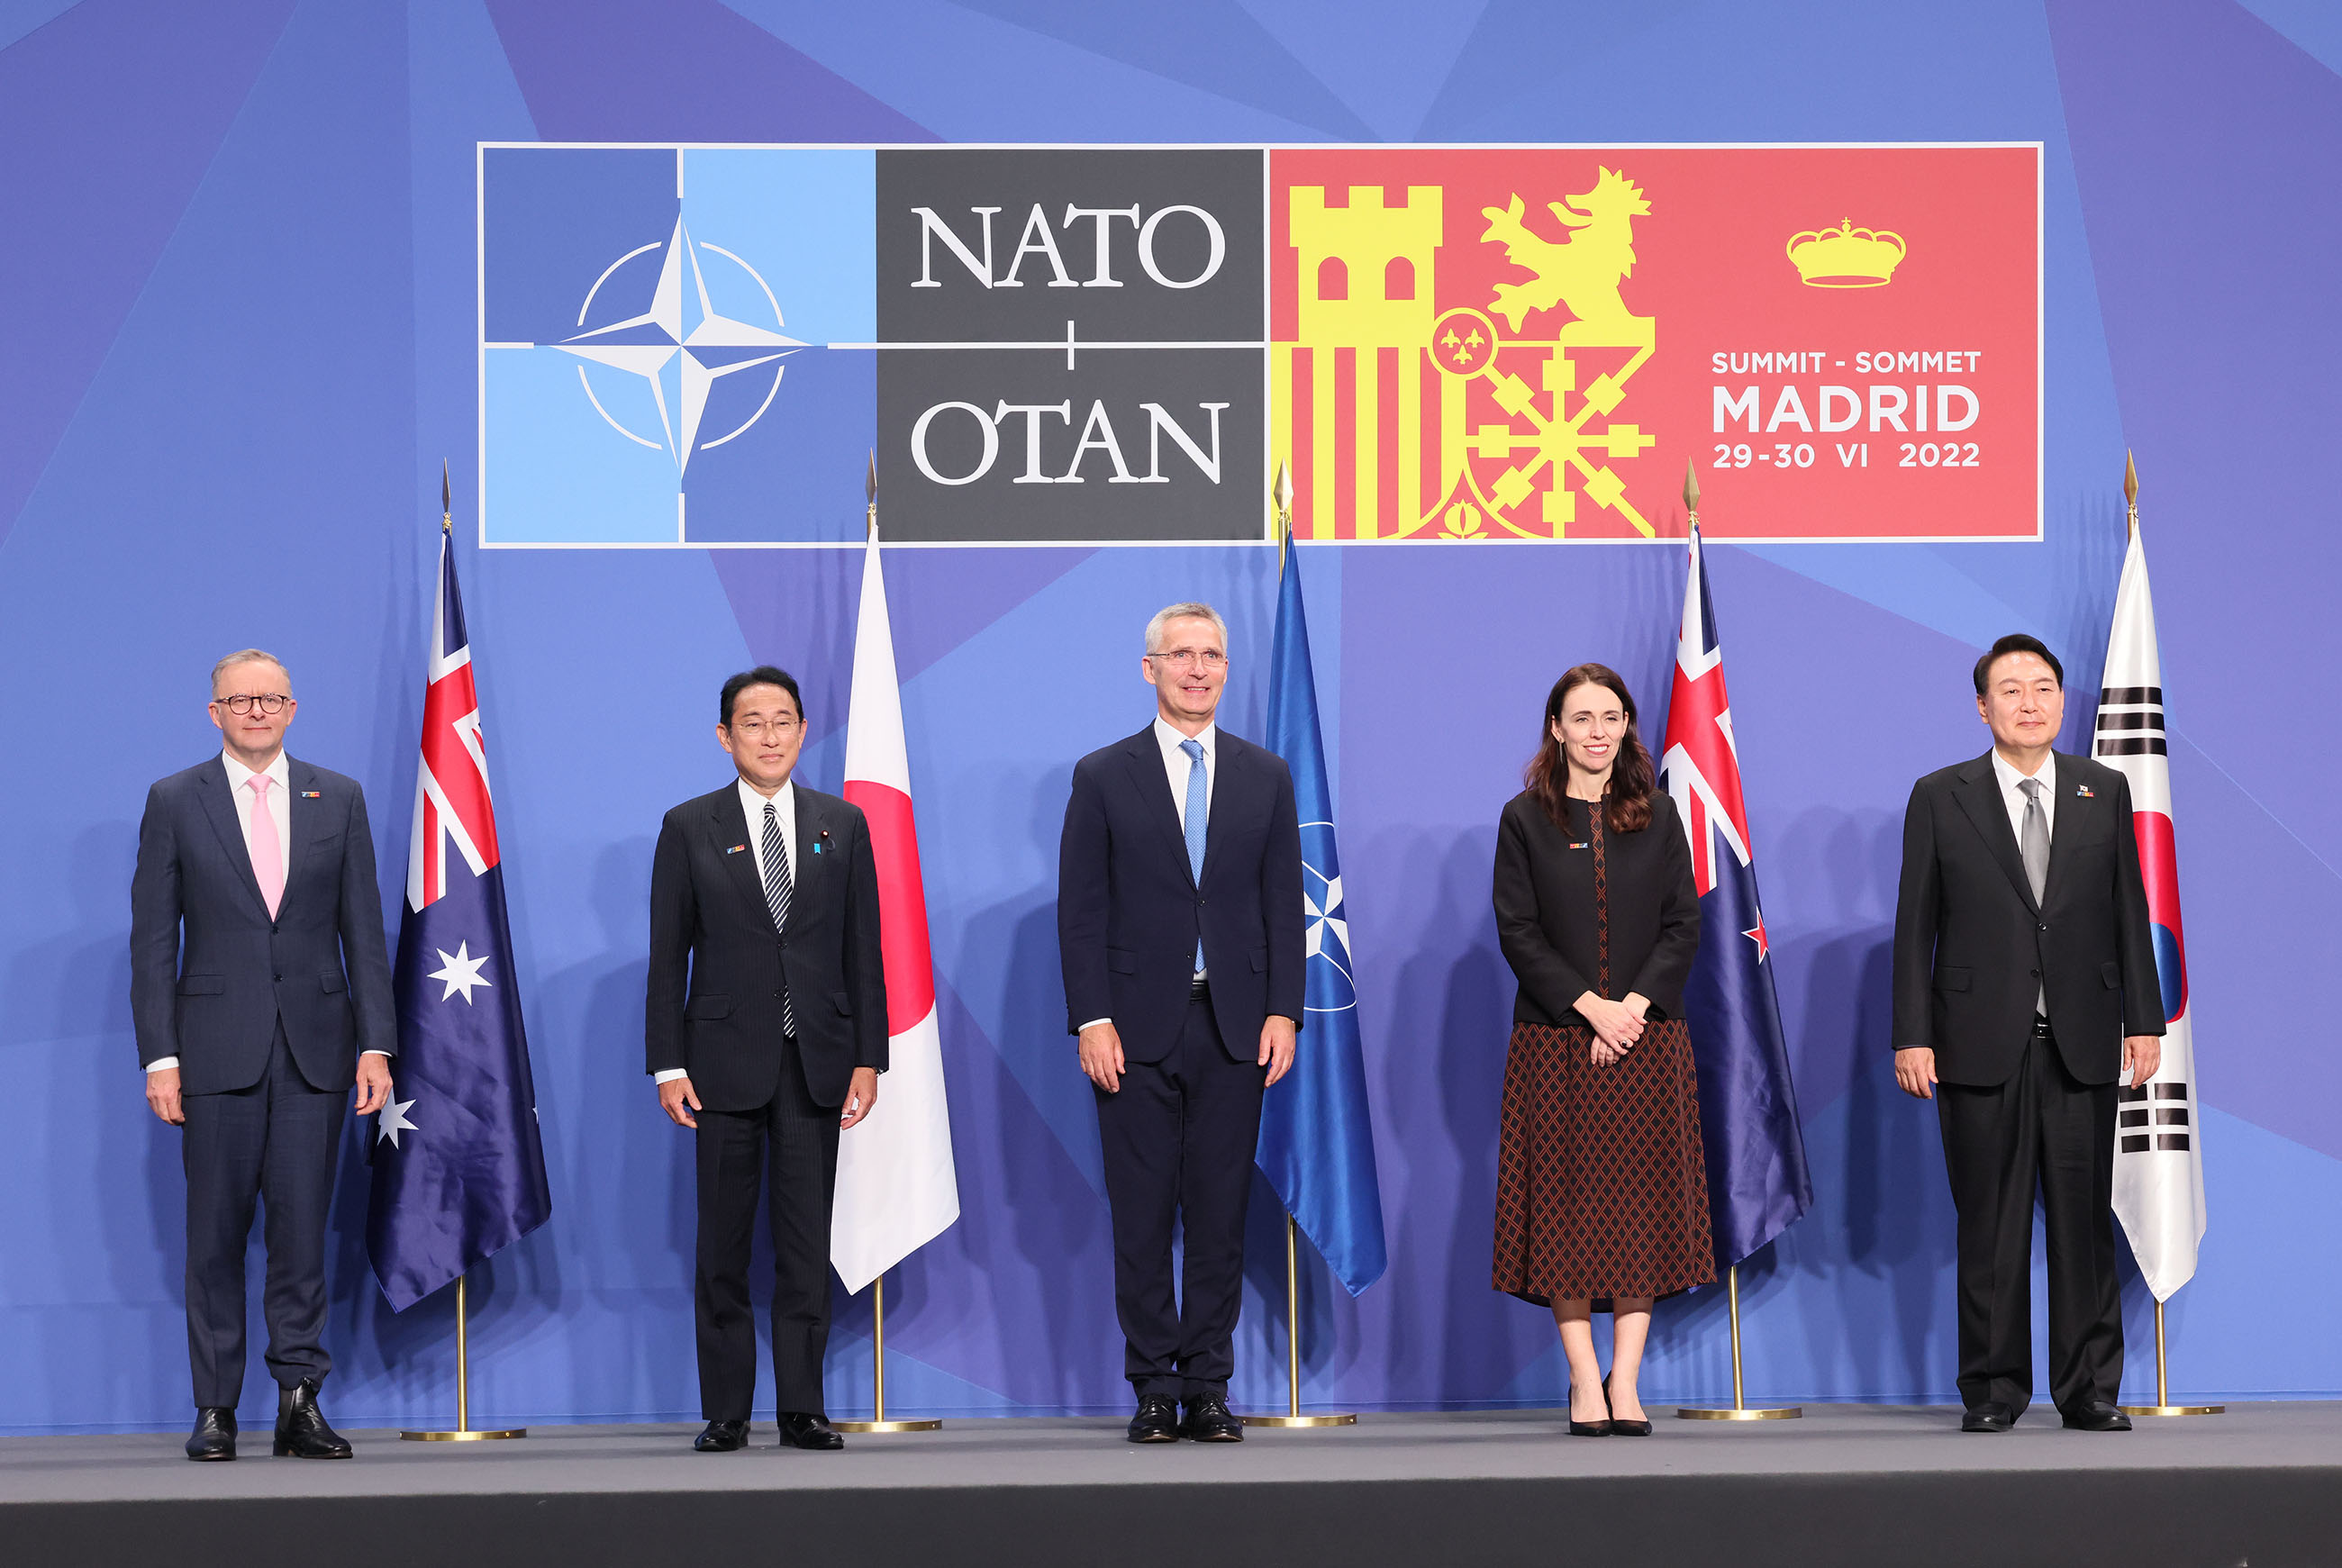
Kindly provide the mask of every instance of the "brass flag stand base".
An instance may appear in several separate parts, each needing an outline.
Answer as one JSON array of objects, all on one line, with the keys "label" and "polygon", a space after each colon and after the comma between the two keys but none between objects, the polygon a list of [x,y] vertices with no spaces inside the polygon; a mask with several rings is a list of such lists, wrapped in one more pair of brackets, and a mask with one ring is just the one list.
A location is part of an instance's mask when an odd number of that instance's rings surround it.
[{"label": "brass flag stand base", "polygon": [[457,1425],[454,1430],[404,1430],[399,1433],[403,1440],[430,1442],[468,1442],[518,1439],[527,1436],[526,1427],[480,1431],[468,1426],[467,1281],[460,1274],[456,1282]]},{"label": "brass flag stand base", "polygon": [[2118,1407],[2125,1415],[2147,1417],[2179,1417],[2225,1413],[2225,1404],[2174,1404],[2169,1402],[2167,1373],[2164,1304],[2158,1300],[2155,1304],[2156,1367],[2157,1374],[2157,1403],[2152,1405],[2122,1405]]},{"label": "brass flag stand base", "polygon": [[1676,1413],[1682,1419],[1717,1421],[1756,1421],[1793,1419],[1802,1418],[1801,1406],[1748,1407],[1744,1397],[1739,1294],[1737,1282],[1737,1268],[1736,1263],[1727,1270],[1733,1404],[1727,1408],[1679,1406]]},{"label": "brass flag stand base", "polygon": [[867,1420],[834,1420],[829,1423],[840,1433],[885,1433],[938,1430],[944,1423],[936,1418],[890,1420],[886,1415],[884,1359],[884,1273],[873,1281],[874,1303],[874,1417]]},{"label": "brass flag stand base", "polygon": [[1286,1237],[1286,1276],[1288,1316],[1288,1412],[1284,1414],[1246,1414],[1240,1417],[1242,1424],[1250,1427],[1291,1428],[1345,1426],[1356,1423],[1356,1413],[1343,1413],[1305,1414],[1301,1412],[1298,1345],[1297,1286],[1297,1225],[1288,1213]]}]

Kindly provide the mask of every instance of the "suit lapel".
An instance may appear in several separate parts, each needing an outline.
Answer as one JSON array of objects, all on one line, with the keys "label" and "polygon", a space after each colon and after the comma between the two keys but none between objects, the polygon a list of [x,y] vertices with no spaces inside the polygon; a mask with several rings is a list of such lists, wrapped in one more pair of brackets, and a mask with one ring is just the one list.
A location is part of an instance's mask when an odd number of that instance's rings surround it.
[{"label": "suit lapel", "polygon": [[1954,795],[2028,909],[2039,913],[2022,861],[2022,857],[1999,791],[1997,775],[1988,754],[1964,770]]},{"label": "suit lapel", "polygon": [[766,912],[766,924],[770,924],[769,908],[758,874],[756,851],[749,846],[752,834],[761,833],[761,824],[750,826],[736,786],[727,786],[710,799],[710,834],[714,851],[738,891],[753,908]]},{"label": "suit lapel", "polygon": [[266,919],[267,908],[251,864],[250,852],[240,824],[224,762],[217,759],[198,773],[197,794],[218,836],[233,872],[262,916]]},{"label": "suit lapel", "polygon": [[1233,805],[1237,791],[1242,789],[1243,770],[1236,761],[1236,754],[1225,731],[1218,734],[1209,797],[1204,870],[1207,878],[1226,836],[1222,825],[1228,814],[1226,808]]},{"label": "suit lapel", "polygon": [[789,924],[791,930],[803,926],[813,900],[815,889],[827,874],[827,863],[833,851],[824,834],[832,832],[835,826],[825,805],[810,792],[799,786],[795,792],[796,834],[789,849],[793,881]]},{"label": "suit lapel", "polygon": [[287,783],[284,809],[288,813],[290,852],[287,860],[285,885],[278,914],[291,902],[324,822],[322,791],[316,800],[302,800],[303,790],[318,791],[315,769],[288,756]]},{"label": "suit lapel", "polygon": [[1126,744],[1126,755],[1136,785],[1148,814],[1155,818],[1173,848],[1178,865],[1194,880],[1176,801],[1172,793],[1168,773],[1151,725]]}]

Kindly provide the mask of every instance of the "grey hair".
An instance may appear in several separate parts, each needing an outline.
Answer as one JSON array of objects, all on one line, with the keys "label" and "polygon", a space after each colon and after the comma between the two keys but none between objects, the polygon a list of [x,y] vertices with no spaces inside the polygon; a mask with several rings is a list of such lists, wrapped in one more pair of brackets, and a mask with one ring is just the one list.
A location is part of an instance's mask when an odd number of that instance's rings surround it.
[{"label": "grey hair", "polygon": [[1159,652],[1165,628],[1172,621],[1187,618],[1208,620],[1217,631],[1225,651],[1228,637],[1226,625],[1221,615],[1210,605],[1197,602],[1184,602],[1172,604],[1157,612],[1148,622],[1146,631],[1146,652],[1150,654]]},{"label": "grey hair", "polygon": [[265,662],[285,671],[289,686],[290,675],[282,660],[266,651],[256,648],[244,648],[230,653],[220,658],[214,665],[211,674],[212,691],[216,694],[222,674],[233,667],[246,664]]}]

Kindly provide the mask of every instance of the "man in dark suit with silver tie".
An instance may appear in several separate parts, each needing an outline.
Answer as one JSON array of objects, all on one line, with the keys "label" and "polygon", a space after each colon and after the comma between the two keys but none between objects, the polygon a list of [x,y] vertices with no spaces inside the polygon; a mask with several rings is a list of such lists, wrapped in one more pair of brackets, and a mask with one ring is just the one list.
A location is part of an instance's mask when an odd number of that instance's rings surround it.
[{"label": "man in dark suit with silver tie", "polygon": [[155,784],[143,815],[132,894],[132,1002],[149,1104],[164,1122],[182,1127],[187,1199],[186,1311],[197,1419],[185,1451],[195,1461],[234,1460],[245,1355],[245,1252],[256,1200],[265,1202],[267,1364],[281,1388],[274,1451],[280,1457],[348,1458],[352,1449],[324,1420],[316,1392],[333,1364],[320,1341],[327,1305],[324,1241],[346,1096],[356,1088],[358,1114],[378,1111],[389,1097],[395,1039],[389,971],[370,824],[356,782],[286,755],[282,740],[297,710],[285,669],[271,654],[247,648],[223,657],[213,670],[209,716],[224,735],[224,754]]},{"label": "man in dark suit with silver tie", "polygon": [[869,1114],[889,1053],[876,865],[866,819],[857,806],[792,782],[806,732],[798,684],[785,672],[766,664],[733,676],[721,688],[716,737],[736,769],[736,779],[666,814],[654,854],[646,1056],[663,1109],[676,1124],[695,1130],[698,1218],[695,1302],[704,1430],[693,1443],[697,1452],[735,1452],[746,1444],[757,1349],[746,1274],[760,1187],[767,1186],[776,1280],[771,1313],[778,1423],[784,1444],[807,1450],[839,1450],[845,1440],[826,1420],[822,1370],[829,1323],[830,1223],[839,1136]]},{"label": "man in dark suit with silver tie", "polygon": [[2124,1358],[2111,1211],[2117,1084],[2143,1084],[2157,1068],[2165,1019],[2126,777],[2091,759],[2052,752],[2064,718],[2062,666],[2040,641],[2017,634],[1999,639],[1973,669],[1977,709],[1995,743],[1987,755],[1926,776],[1915,786],[1907,816],[1893,952],[1893,1021],[1897,1082],[1910,1095],[1937,1100],[1957,1218],[1958,1378],[1966,1432],[2007,1432],[2033,1395],[2029,1296],[2032,1217],[2037,1190],[2047,1225],[2051,1394],[2067,1427],[2101,1433],[2130,1427],[2116,1403]]},{"label": "man in dark suit with silver tie", "polygon": [[[1290,1069],[1303,1012],[1306,955],[1301,854],[1294,783],[1276,754],[1216,729],[1215,715],[1227,675],[1226,627],[1210,606],[1187,602],[1160,611],[1148,624],[1140,673],[1155,688],[1157,714],[1147,728],[1076,764],[1063,830],[1058,922],[1069,1030],[1078,1036],[1080,1066],[1095,1085],[1115,1249],[1116,1298],[1137,1409],[1126,1433],[1132,1443],[1240,1442],[1244,1431],[1225,1403],[1241,1293],[1245,1216],[1265,1090]],[[1184,1235],[1184,1280],[1175,1300],[1171,1250],[1175,1221]]]}]

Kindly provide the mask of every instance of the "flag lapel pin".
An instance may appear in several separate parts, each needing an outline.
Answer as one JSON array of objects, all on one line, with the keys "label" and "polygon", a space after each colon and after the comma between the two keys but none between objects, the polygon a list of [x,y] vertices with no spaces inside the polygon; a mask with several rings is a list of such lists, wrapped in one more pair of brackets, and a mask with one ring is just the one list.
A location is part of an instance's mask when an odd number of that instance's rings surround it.
[{"label": "flag lapel pin", "polygon": [[2094,793],[2090,787],[2086,784],[2078,784],[2077,791],[2077,796],[2081,798],[2095,798]]},{"label": "flag lapel pin", "polygon": [[745,852],[748,846],[745,843],[726,847],[724,851],[726,855]]},{"label": "flag lapel pin", "polygon": [[308,799],[317,799],[322,798],[322,792],[316,791],[299,791],[300,798]]},{"label": "flag lapel pin", "polygon": [[1590,841],[1569,844],[1567,847],[1572,850],[1584,850],[1589,848]]}]

